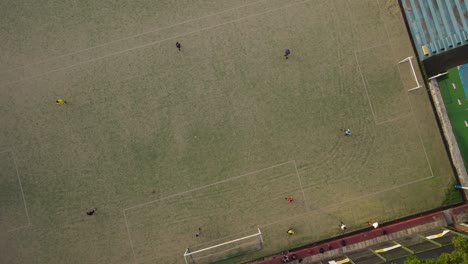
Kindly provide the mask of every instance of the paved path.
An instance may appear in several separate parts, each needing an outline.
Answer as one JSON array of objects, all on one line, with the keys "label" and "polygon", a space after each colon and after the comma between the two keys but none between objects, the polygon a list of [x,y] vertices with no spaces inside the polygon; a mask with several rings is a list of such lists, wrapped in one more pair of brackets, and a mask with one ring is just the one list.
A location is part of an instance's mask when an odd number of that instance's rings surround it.
[{"label": "paved path", "polygon": [[[438,117],[441,122],[442,130],[445,138],[448,144],[451,158],[457,172],[460,182],[462,186],[468,186],[468,176],[455,136],[453,132],[452,127],[447,114],[447,111],[443,102],[442,96],[440,92],[437,80],[431,80],[429,83],[429,90],[434,102],[434,103]],[[468,190],[465,190],[464,193],[466,199],[468,199]]]}]

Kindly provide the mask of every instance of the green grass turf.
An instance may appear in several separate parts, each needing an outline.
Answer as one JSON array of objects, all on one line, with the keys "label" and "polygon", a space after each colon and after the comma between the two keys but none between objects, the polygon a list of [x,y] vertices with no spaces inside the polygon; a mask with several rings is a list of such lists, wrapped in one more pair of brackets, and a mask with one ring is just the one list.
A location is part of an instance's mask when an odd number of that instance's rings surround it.
[{"label": "green grass turf", "polygon": [[454,180],[451,186],[447,189],[444,201],[443,200],[443,205],[450,205],[458,203],[463,201],[462,192],[459,190],[452,187],[458,185],[457,181]]},{"label": "green grass turf", "polygon": [[[448,74],[438,80],[440,89],[455,136],[466,167],[468,166],[468,134],[467,132],[468,128],[465,124],[465,121],[468,120],[468,100],[461,81],[458,69],[456,67],[448,70]],[[454,83],[456,87],[454,90],[452,83]],[[458,100],[460,100],[460,105]]]},{"label": "green grass turf", "polygon": [[[259,257],[341,234],[338,223],[344,220],[350,232],[364,228],[367,221],[385,222],[441,206],[454,176],[426,91],[422,89],[407,93],[415,85],[407,64],[396,63],[413,53],[396,1],[242,0],[156,1],[23,1],[3,1],[0,10],[0,57],[0,115],[1,222],[0,229],[0,263],[183,263],[182,255],[187,247],[196,248],[255,232],[259,226],[264,234],[264,250],[232,262]],[[96,216],[88,217],[84,212],[94,207],[98,208]],[[352,128],[353,136],[345,137],[341,128]],[[282,55],[287,47],[293,52],[287,61]],[[60,107],[53,102],[60,97],[68,103]],[[283,198],[293,195],[296,201],[288,205]],[[293,237],[285,233],[290,226],[297,231]],[[183,44],[181,53],[174,47],[177,40]],[[203,236],[195,238],[199,226],[204,230]]]}]

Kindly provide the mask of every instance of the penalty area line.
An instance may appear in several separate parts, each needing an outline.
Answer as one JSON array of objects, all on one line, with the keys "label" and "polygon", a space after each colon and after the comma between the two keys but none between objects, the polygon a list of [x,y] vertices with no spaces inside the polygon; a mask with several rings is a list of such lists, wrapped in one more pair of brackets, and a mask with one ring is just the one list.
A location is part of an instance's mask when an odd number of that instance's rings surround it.
[{"label": "penalty area line", "polygon": [[158,199],[137,205],[123,209],[124,212],[128,210],[129,210],[145,206],[146,205],[165,200],[179,196],[189,193],[207,188],[213,186],[223,183],[227,182],[244,177],[250,175],[267,170],[277,167],[282,166],[293,162],[295,161],[289,161],[278,164],[265,168],[251,172],[231,178],[220,181],[203,186],[197,188],[182,192],[174,194]]}]

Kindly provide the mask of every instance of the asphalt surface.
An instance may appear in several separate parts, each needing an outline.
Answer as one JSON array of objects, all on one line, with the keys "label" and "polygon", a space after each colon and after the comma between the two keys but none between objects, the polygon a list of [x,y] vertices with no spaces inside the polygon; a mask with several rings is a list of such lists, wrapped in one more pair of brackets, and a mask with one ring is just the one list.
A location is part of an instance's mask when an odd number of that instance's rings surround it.
[{"label": "asphalt surface", "polygon": [[[454,250],[454,246],[452,244],[448,244],[439,248],[437,248],[419,253],[415,254],[418,258],[423,259],[435,258],[442,254],[443,253],[449,253],[453,251]],[[406,257],[404,257],[398,259],[386,262],[383,264],[403,264]]]}]

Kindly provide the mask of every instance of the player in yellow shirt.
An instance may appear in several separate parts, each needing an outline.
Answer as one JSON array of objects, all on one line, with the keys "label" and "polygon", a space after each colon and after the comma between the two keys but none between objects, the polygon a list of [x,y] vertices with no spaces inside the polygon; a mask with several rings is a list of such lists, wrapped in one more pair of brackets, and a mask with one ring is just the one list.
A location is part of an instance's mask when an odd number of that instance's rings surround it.
[{"label": "player in yellow shirt", "polygon": [[58,99],[57,101],[56,99],[56,104],[58,105],[62,105],[66,103],[67,102],[62,99]]}]

